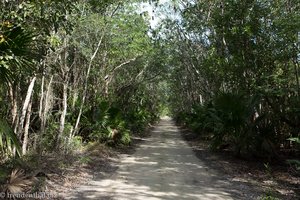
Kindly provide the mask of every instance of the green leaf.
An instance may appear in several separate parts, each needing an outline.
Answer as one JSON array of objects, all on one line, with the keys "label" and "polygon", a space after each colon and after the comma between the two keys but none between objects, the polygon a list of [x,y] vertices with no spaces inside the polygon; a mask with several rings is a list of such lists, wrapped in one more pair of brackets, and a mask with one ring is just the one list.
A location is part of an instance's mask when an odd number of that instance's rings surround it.
[{"label": "green leaf", "polygon": [[291,138],[287,139],[287,140],[298,143],[299,145],[300,143],[300,138]]},{"label": "green leaf", "polygon": [[12,151],[15,147],[16,149],[17,155],[20,156],[21,154],[21,145],[16,135],[12,129],[4,119],[0,119],[0,147],[4,153],[11,156],[13,152]]}]

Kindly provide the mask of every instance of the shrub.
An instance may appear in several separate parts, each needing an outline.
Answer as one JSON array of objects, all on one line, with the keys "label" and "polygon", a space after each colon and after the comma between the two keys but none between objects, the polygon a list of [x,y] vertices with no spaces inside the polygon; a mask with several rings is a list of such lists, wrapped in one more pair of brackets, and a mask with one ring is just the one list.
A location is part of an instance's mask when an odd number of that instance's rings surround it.
[{"label": "shrub", "polygon": [[195,132],[203,134],[204,133],[211,133],[213,137],[211,145],[213,149],[218,149],[225,144],[230,144],[238,156],[242,153],[251,153],[260,154],[263,152],[270,154],[275,154],[275,145],[276,141],[274,124],[270,124],[266,118],[270,117],[266,114],[258,113],[258,109],[261,99],[255,95],[250,97],[239,93],[226,92],[228,93],[221,93],[217,95],[209,102],[203,105],[193,105],[191,112],[182,112],[178,114],[176,120],[183,124],[187,125]]},{"label": "shrub", "polygon": [[[300,160],[298,159],[290,159],[286,161],[288,162],[287,163],[291,165],[293,167],[299,172],[300,170]],[[297,144],[298,144],[298,149],[300,145],[300,138],[298,137],[296,138],[291,138],[287,139],[289,140]]]},{"label": "shrub", "polygon": [[[129,144],[130,142],[130,132],[126,126],[126,122],[123,117],[121,110],[117,107],[112,105],[106,101],[101,101],[95,111],[91,110],[85,113],[86,122],[86,126],[91,126],[88,128],[86,128],[91,130],[88,137],[88,140],[104,142],[105,143],[111,143],[116,144],[120,143],[125,144]],[[121,139],[124,137],[129,139]]]},{"label": "shrub", "polygon": [[14,150],[12,149],[16,149],[17,156],[21,154],[21,146],[19,141],[16,135],[9,125],[6,121],[6,120],[0,118],[0,159],[1,157],[6,158],[12,156],[14,156]]}]

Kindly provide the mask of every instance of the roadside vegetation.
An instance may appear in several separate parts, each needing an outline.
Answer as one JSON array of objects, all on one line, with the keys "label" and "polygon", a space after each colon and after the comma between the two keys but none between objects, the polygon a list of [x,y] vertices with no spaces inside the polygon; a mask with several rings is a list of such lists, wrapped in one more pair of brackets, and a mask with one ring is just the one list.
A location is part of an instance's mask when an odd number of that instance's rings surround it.
[{"label": "roadside vegetation", "polygon": [[[161,25],[162,31],[161,38],[165,39],[165,48],[169,50],[169,64],[172,68],[170,75],[170,104],[169,108],[177,122],[195,132],[202,141],[207,141],[210,149],[220,152],[226,152],[244,160],[257,161],[263,167],[267,162],[270,170],[283,165],[282,171],[290,174],[293,178],[286,177],[286,180],[298,180],[293,183],[294,192],[299,194],[299,173],[300,101],[299,57],[300,53],[300,4],[296,1],[276,1],[262,0],[240,1],[199,1],[183,2],[176,7],[176,13],[181,13],[182,18],[167,20]],[[272,195],[266,199],[272,199]]]},{"label": "roadside vegetation", "polygon": [[[1,167],[0,182],[6,192],[22,191],[22,187],[29,185],[29,177],[36,177],[38,173],[46,173],[43,165],[57,163],[58,168],[70,166],[77,160],[88,160],[83,152],[90,151],[90,147],[104,144],[109,147],[130,146],[132,136],[142,134],[149,125],[159,119],[160,114],[163,109],[160,99],[165,97],[163,91],[158,83],[167,67],[160,61],[162,54],[158,44],[149,35],[149,15],[141,12],[138,3],[121,1],[70,1],[46,0],[44,1],[1,1],[0,6],[0,85],[0,147]],[[61,161],[54,163],[53,158]]]},{"label": "roadside vegetation", "polygon": [[[294,1],[268,1],[255,0],[253,1],[198,1],[181,5],[182,20],[170,20],[163,24],[162,28],[166,30],[166,47],[169,51],[170,58],[169,63],[173,68],[170,74],[170,105],[171,111],[178,122],[187,126],[201,135],[206,135],[211,141],[211,148],[216,149],[231,148],[237,156],[248,156],[265,157],[270,159],[277,158],[281,155],[295,155],[299,153],[300,82],[299,75],[300,37],[299,29],[300,25],[299,4]],[[299,162],[293,160],[294,165],[299,166]]]}]

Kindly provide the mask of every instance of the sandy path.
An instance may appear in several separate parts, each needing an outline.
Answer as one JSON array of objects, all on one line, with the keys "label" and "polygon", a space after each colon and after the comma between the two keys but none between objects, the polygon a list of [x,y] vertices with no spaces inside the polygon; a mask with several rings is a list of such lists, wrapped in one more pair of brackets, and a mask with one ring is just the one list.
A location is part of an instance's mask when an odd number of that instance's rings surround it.
[{"label": "sandy path", "polygon": [[93,181],[87,185],[77,188],[75,193],[68,195],[68,199],[104,199],[127,200],[183,200],[187,199],[192,200],[210,200],[245,199],[238,195],[240,192],[232,184],[221,177],[217,173],[210,169],[200,160],[195,156],[192,150],[185,141],[183,141],[177,128],[169,118],[164,118],[153,131],[152,136],[144,143],[138,147],[136,151],[133,155],[125,156],[122,160],[116,173],[108,179],[97,180]]}]

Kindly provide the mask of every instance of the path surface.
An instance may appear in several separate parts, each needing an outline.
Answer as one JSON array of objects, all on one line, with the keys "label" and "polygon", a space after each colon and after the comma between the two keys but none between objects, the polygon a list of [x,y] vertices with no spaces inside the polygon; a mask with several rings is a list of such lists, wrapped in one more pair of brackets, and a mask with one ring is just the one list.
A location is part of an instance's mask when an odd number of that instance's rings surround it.
[{"label": "path surface", "polygon": [[170,118],[164,118],[153,131],[152,136],[144,143],[137,148],[136,152],[132,155],[124,156],[115,175],[108,179],[96,180],[87,185],[77,188],[75,193],[69,195],[68,199],[98,199],[131,200],[211,200],[247,199],[237,195],[241,192],[234,186],[208,167],[194,155],[193,151],[186,142],[182,140],[181,135],[179,131]]}]

